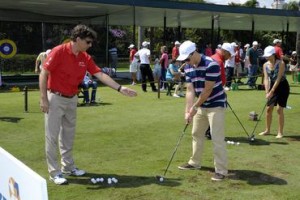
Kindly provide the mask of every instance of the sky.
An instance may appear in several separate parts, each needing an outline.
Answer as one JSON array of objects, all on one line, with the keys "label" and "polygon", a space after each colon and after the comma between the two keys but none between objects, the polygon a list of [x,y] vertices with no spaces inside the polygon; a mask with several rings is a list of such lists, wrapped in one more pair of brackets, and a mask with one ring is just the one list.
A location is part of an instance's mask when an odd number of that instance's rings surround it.
[{"label": "sky", "polygon": [[[206,2],[213,3],[217,4],[226,5],[229,3],[234,2],[234,3],[238,3],[242,4],[246,2],[248,0],[206,0]],[[273,0],[258,0],[258,1],[260,5],[260,7],[262,7],[271,8],[271,4],[275,1]],[[286,4],[287,3],[291,0],[285,0]]]}]

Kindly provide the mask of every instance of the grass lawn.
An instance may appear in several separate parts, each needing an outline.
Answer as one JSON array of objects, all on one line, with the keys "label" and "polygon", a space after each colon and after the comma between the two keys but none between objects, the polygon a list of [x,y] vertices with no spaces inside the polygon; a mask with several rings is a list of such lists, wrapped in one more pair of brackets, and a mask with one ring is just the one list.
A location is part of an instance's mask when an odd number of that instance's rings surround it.
[{"label": "grass lawn", "polygon": [[[299,119],[300,109],[299,105],[300,85],[291,84],[291,93],[288,104],[293,109],[285,109],[285,130],[283,139],[275,139],[277,128],[277,115],[275,110],[274,113],[271,136],[256,136],[255,142],[250,144],[244,131],[229,108],[226,112],[226,139],[242,143],[238,145],[228,145],[229,167],[230,172],[228,178],[221,182],[213,182],[209,179],[213,173],[212,143],[207,139],[201,170],[187,171],[178,171],[177,166],[188,161],[191,154],[191,126],[189,126],[167,173],[165,182],[160,183],[155,179],[155,175],[163,175],[165,169],[179,137],[184,127],[184,98],[175,98],[167,96],[163,93],[159,100],[156,94],[151,92],[143,93],[140,86],[130,86],[138,91],[138,96],[134,98],[125,97],[106,87],[100,86],[97,91],[97,99],[101,101],[100,106],[84,107],[78,107],[78,119],[74,151],[74,158],[78,167],[86,170],[88,174],[82,178],[69,177],[69,186],[58,186],[49,181],[44,152],[44,122],[43,115],[39,110],[39,91],[29,91],[29,112],[24,114],[24,97],[22,92],[6,92],[0,93],[0,124],[1,128],[0,145],[47,180],[49,200],[117,200],[124,199],[153,200],[222,199],[265,200],[299,199],[300,193],[300,157],[299,144],[300,140]],[[264,91],[248,90],[245,86],[241,86],[240,90],[227,92],[230,104],[248,132],[252,133],[256,122],[249,120],[249,112],[254,111],[260,114],[265,103]],[[116,177],[119,181],[117,185],[100,184],[94,185],[89,181],[93,177]],[[255,135],[264,130],[265,117],[263,116],[257,127]]]}]

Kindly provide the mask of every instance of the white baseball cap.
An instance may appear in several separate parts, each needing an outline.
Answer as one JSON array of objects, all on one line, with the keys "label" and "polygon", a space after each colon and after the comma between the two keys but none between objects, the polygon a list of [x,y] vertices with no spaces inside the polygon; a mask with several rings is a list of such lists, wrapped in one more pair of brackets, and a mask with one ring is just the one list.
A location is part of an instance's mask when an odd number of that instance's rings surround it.
[{"label": "white baseball cap", "polygon": [[234,47],[235,47],[239,46],[234,42],[233,42],[230,44]]},{"label": "white baseball cap", "polygon": [[273,42],[273,44],[281,43],[282,41],[278,39],[274,39]]},{"label": "white baseball cap", "polygon": [[145,47],[151,44],[149,43],[151,42],[144,41],[142,44],[143,47]]},{"label": "white baseball cap", "polygon": [[296,55],[297,53],[298,52],[294,51],[293,50],[292,55]]},{"label": "white baseball cap", "polygon": [[273,55],[274,53],[275,55],[275,48],[273,46],[269,46],[265,48],[264,51],[263,57],[268,57]]},{"label": "white baseball cap", "polygon": [[130,44],[130,46],[128,48],[130,49],[134,47],[135,45],[134,44]]},{"label": "white baseball cap", "polygon": [[179,61],[183,61],[187,59],[191,53],[193,53],[196,49],[196,44],[188,40],[188,41],[183,42],[180,46],[179,49],[179,55],[177,59]]},{"label": "white baseball cap", "polygon": [[177,42],[176,40],[175,45],[180,45],[181,44],[178,40]]},{"label": "white baseball cap", "polygon": [[258,42],[257,41],[253,41],[252,45],[255,46],[259,45],[258,44]]},{"label": "white baseball cap", "polygon": [[250,44],[246,43],[248,44],[245,45],[243,46],[247,48],[250,47]]},{"label": "white baseball cap", "polygon": [[235,55],[234,48],[230,43],[223,43],[221,47],[221,49],[228,51],[231,55],[231,56]]}]

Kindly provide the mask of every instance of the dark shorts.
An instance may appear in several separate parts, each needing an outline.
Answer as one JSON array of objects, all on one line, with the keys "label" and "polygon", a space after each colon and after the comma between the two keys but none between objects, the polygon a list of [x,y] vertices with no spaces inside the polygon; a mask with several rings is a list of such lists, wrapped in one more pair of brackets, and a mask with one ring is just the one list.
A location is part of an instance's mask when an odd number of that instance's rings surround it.
[{"label": "dark shorts", "polygon": [[[277,104],[281,107],[286,107],[288,98],[289,97],[290,89],[289,85],[287,80],[282,80],[276,89],[272,98],[269,99],[267,103],[267,106],[272,106],[270,105],[277,106]],[[273,84],[272,82],[270,89],[271,87],[272,89]]]}]

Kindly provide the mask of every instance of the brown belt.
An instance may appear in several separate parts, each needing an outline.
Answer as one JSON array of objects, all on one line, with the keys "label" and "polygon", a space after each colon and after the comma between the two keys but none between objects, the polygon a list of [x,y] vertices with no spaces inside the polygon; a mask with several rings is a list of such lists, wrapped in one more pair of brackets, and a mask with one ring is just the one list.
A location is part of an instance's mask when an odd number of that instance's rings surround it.
[{"label": "brown belt", "polygon": [[65,98],[72,98],[77,95],[66,95],[60,92],[54,90],[48,89],[49,92],[57,95]]}]

